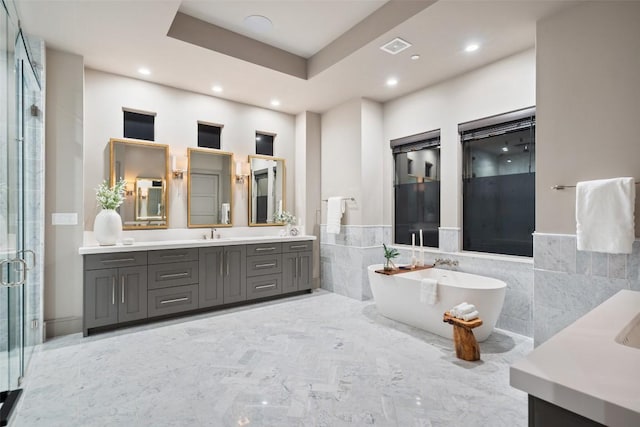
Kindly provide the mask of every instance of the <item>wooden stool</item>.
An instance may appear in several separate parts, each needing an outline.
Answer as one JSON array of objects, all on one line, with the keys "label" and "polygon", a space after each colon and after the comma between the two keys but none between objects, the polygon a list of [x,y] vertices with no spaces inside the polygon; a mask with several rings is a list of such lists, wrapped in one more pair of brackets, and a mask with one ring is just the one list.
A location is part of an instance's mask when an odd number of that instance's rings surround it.
[{"label": "wooden stool", "polygon": [[453,325],[453,334],[456,351],[456,356],[460,359],[468,361],[475,361],[480,360],[480,349],[472,330],[474,328],[482,325],[483,323],[481,319],[477,318],[470,321],[466,321],[454,317],[449,312],[445,312],[443,316],[443,321]]}]

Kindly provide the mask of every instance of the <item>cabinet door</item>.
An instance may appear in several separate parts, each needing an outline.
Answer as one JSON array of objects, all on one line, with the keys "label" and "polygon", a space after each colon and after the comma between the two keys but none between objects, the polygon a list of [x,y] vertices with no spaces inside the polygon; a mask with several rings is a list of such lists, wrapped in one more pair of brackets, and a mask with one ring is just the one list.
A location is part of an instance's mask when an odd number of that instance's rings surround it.
[{"label": "cabinet door", "polygon": [[224,294],[223,299],[225,304],[246,300],[246,248],[243,244],[236,246],[224,247]]},{"label": "cabinet door", "polygon": [[223,303],[223,285],[225,269],[224,258],[224,247],[209,247],[207,248],[200,248],[199,253],[199,302],[198,307],[201,308],[219,305]]},{"label": "cabinet door", "polygon": [[116,299],[118,295],[117,288],[117,277],[118,273],[117,269],[101,269],[85,271],[84,286],[84,330],[91,328],[116,324],[118,320],[118,307],[116,304]]},{"label": "cabinet door", "polygon": [[118,321],[123,322],[137,320],[147,318],[147,266],[141,267],[130,267],[118,269],[119,275],[119,290],[117,293],[119,297],[118,304]]},{"label": "cabinet door", "polygon": [[312,285],[312,281],[313,261],[312,251],[305,251],[297,254],[299,267],[298,272],[298,290],[306,290],[311,289]]},{"label": "cabinet door", "polygon": [[283,278],[282,283],[282,293],[288,293],[297,291],[298,287],[297,283],[298,281],[298,264],[297,266],[298,258],[298,253],[283,253],[283,263],[282,274]]}]

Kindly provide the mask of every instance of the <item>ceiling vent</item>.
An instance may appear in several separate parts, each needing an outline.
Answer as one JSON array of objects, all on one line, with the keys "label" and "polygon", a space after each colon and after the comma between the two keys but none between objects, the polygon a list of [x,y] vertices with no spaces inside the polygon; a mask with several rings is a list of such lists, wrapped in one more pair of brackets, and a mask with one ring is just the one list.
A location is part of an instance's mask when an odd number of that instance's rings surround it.
[{"label": "ceiling vent", "polygon": [[384,45],[380,47],[380,49],[390,54],[395,55],[408,48],[412,46],[412,44],[402,39],[397,37]]}]

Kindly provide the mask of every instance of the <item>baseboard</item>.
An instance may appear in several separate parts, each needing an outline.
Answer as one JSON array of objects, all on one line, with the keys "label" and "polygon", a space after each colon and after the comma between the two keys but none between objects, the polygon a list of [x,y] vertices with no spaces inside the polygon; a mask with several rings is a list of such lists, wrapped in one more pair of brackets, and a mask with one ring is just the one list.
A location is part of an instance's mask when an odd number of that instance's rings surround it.
[{"label": "baseboard", "polygon": [[50,339],[54,337],[78,333],[82,332],[82,317],[67,317],[63,318],[44,320],[44,333],[45,339]]}]

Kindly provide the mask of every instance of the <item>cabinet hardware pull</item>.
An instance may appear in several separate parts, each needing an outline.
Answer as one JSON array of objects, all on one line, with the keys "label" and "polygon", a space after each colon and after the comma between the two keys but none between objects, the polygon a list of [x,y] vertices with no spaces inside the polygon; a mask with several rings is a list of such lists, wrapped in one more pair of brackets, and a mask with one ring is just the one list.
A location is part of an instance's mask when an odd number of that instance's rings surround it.
[{"label": "cabinet hardware pull", "polygon": [[255,251],[271,251],[277,249],[274,247],[268,247],[264,248],[260,247],[262,248],[256,248]]},{"label": "cabinet hardware pull", "polygon": [[116,278],[114,275],[112,278],[112,305],[115,305],[115,294]]},{"label": "cabinet hardware pull", "polygon": [[121,258],[121,259],[103,260],[100,261],[103,263],[107,263],[122,262],[126,262],[135,261],[135,258]]},{"label": "cabinet hardware pull", "polygon": [[124,304],[125,302],[125,278],[124,274],[121,278],[121,303]]},{"label": "cabinet hardware pull", "polygon": [[255,288],[257,291],[258,289],[273,288],[277,286],[274,282],[274,284],[263,285],[257,286]]},{"label": "cabinet hardware pull", "polygon": [[178,258],[183,257],[187,255],[186,253],[180,253],[182,254],[168,255],[162,255],[161,258]]},{"label": "cabinet hardware pull", "polygon": [[177,302],[186,301],[190,298],[186,297],[183,297],[181,298],[172,299],[168,300],[164,300],[159,303],[164,304],[165,304]]},{"label": "cabinet hardware pull", "polygon": [[260,268],[273,267],[277,265],[274,263],[269,263],[267,264],[259,264],[255,265],[255,268]]},{"label": "cabinet hardware pull", "polygon": [[227,253],[226,260],[226,275],[229,276],[229,257]]},{"label": "cabinet hardware pull", "polygon": [[293,259],[293,260],[295,264],[295,275],[294,277],[298,278],[298,262],[297,258],[295,259]]},{"label": "cabinet hardware pull", "polygon": [[305,248],[307,247],[306,243],[305,245],[296,245],[290,246],[290,249],[300,249]]},{"label": "cabinet hardware pull", "polygon": [[189,275],[189,273],[188,272],[184,272],[182,273],[168,274],[160,275],[161,280],[162,279],[171,278],[184,277]]},{"label": "cabinet hardware pull", "polygon": [[222,278],[223,274],[223,266],[224,258],[224,254],[221,254],[220,257],[220,275]]}]

